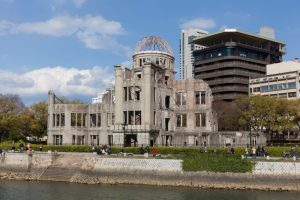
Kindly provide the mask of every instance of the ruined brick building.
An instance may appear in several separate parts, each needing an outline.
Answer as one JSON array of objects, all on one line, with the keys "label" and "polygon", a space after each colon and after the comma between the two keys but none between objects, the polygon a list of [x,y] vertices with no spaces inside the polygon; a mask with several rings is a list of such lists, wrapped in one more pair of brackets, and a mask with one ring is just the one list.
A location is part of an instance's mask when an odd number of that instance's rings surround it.
[{"label": "ruined brick building", "polygon": [[217,131],[218,128],[215,114],[212,109],[212,94],[210,88],[204,81],[191,79],[185,80],[175,80],[174,59],[172,50],[168,43],[159,37],[153,36],[149,36],[144,38],[138,42],[133,55],[133,65],[131,69],[123,68],[119,65],[114,66],[115,74],[115,82],[114,86],[106,90],[100,101],[92,104],[65,104],[58,99],[52,91],[49,91],[49,104],[48,111],[49,115],[48,124],[48,144],[62,145],[62,144],[85,145],[95,145],[106,144],[118,146],[164,145],[183,146],[206,145],[210,143],[209,138],[209,133]]}]

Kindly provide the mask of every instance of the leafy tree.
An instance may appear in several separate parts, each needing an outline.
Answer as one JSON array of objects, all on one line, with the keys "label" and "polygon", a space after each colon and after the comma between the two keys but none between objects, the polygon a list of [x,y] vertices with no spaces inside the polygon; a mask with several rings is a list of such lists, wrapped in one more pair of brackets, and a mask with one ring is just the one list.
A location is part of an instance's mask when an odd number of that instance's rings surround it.
[{"label": "leafy tree", "polygon": [[292,131],[294,126],[292,109],[288,100],[284,99],[280,99],[267,96],[256,95],[248,97],[239,100],[239,107],[241,114],[241,116],[238,122],[242,125],[248,126],[248,130],[253,130],[258,132],[265,133],[269,136],[273,133],[277,133],[285,131]]},{"label": "leafy tree", "polygon": [[31,126],[31,130],[33,135],[40,137],[46,135],[47,133],[47,129],[48,111],[48,106],[46,102],[38,102],[40,103],[36,103],[31,106],[31,111],[33,116],[33,120]]},{"label": "leafy tree", "polygon": [[16,128],[18,127],[16,123],[17,122],[16,118],[20,108],[19,103],[20,101],[17,96],[14,96],[14,98],[9,97],[2,95],[0,95],[0,141],[10,138],[9,137],[10,132],[14,131],[15,134],[16,132]]},{"label": "leafy tree", "polygon": [[239,124],[238,122],[240,117],[241,117],[241,113],[239,112],[239,108],[237,104],[237,101],[230,102],[220,101],[217,101],[213,102],[213,109],[216,110],[218,119],[218,127],[220,131],[232,131],[245,130],[245,128],[243,124]]}]

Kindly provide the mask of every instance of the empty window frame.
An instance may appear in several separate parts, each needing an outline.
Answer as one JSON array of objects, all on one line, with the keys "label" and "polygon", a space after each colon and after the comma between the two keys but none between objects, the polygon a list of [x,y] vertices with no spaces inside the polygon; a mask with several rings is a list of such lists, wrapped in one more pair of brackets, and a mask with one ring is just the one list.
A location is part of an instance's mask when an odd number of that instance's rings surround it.
[{"label": "empty window frame", "polygon": [[165,108],[168,109],[170,108],[170,96],[166,96],[165,99]]},{"label": "empty window frame", "polygon": [[177,105],[181,106],[182,105],[186,105],[186,92],[178,92],[177,94],[176,92],[177,99],[176,97],[177,101]]},{"label": "empty window frame", "polygon": [[205,91],[196,91],[195,94],[195,104],[199,105],[200,104],[205,104],[206,100],[205,99],[206,94]]},{"label": "empty window frame", "polygon": [[90,127],[96,127],[97,114],[90,114]]},{"label": "empty window frame", "polygon": [[141,125],[141,111],[135,111],[135,125]]},{"label": "empty window frame", "polygon": [[71,126],[74,127],[76,126],[76,113],[71,113]]},{"label": "empty window frame", "polygon": [[206,127],[206,113],[195,113],[195,126],[198,127]]},{"label": "empty window frame", "polygon": [[98,113],[97,116],[97,127],[101,127],[101,113]]},{"label": "empty window frame", "polygon": [[177,127],[186,127],[187,125],[187,114],[185,113],[180,113],[182,114],[177,114]]}]

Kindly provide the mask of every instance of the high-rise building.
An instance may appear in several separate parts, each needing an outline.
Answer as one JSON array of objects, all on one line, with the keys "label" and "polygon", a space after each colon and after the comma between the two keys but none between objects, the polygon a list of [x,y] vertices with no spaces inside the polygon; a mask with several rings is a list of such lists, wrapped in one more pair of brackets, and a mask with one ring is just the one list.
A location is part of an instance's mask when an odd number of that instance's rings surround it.
[{"label": "high-rise building", "polygon": [[180,49],[180,79],[183,80],[191,78],[193,78],[193,67],[194,61],[193,52],[194,50],[198,50],[204,48],[202,45],[193,44],[192,41],[197,37],[202,36],[209,33],[205,31],[198,29],[192,28],[188,28],[190,29],[185,29],[181,30]]},{"label": "high-rise building", "polygon": [[249,88],[249,78],[256,78],[264,76],[266,73],[266,64],[278,63],[282,61],[282,57],[285,53],[284,46],[286,45],[282,42],[274,39],[275,34],[273,29],[267,27],[263,27],[258,34],[253,34],[248,32],[244,32],[236,29],[226,29],[222,31],[202,36],[193,41],[194,44],[206,46],[204,49],[194,51],[195,62],[194,65],[194,75],[196,79],[201,79],[207,82],[211,88],[215,100],[220,100],[231,101],[243,97],[248,96]]}]

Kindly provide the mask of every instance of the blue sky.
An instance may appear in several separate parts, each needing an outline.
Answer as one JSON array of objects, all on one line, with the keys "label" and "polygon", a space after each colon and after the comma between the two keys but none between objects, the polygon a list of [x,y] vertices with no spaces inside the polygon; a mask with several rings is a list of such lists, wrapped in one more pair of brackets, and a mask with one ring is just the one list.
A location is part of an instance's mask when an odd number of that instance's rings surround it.
[{"label": "blue sky", "polygon": [[0,93],[18,94],[27,105],[42,100],[47,100],[47,90],[52,89],[57,95],[72,98],[80,98],[85,101],[89,102],[91,97],[95,96],[113,83],[113,65],[118,64],[129,65],[132,52],[138,40],[147,35],[157,35],[169,42],[173,49],[176,61],[176,68],[178,72],[179,60],[179,40],[181,27],[191,26],[212,32],[227,28],[236,28],[254,33],[259,31],[260,26],[270,26],[276,30],[276,39],[286,42],[287,55],[283,59],[288,60],[300,56],[300,21],[300,2],[296,0],[282,1],[277,0],[269,1],[254,0],[250,1],[224,0],[184,0],[96,0],[0,0]]}]

